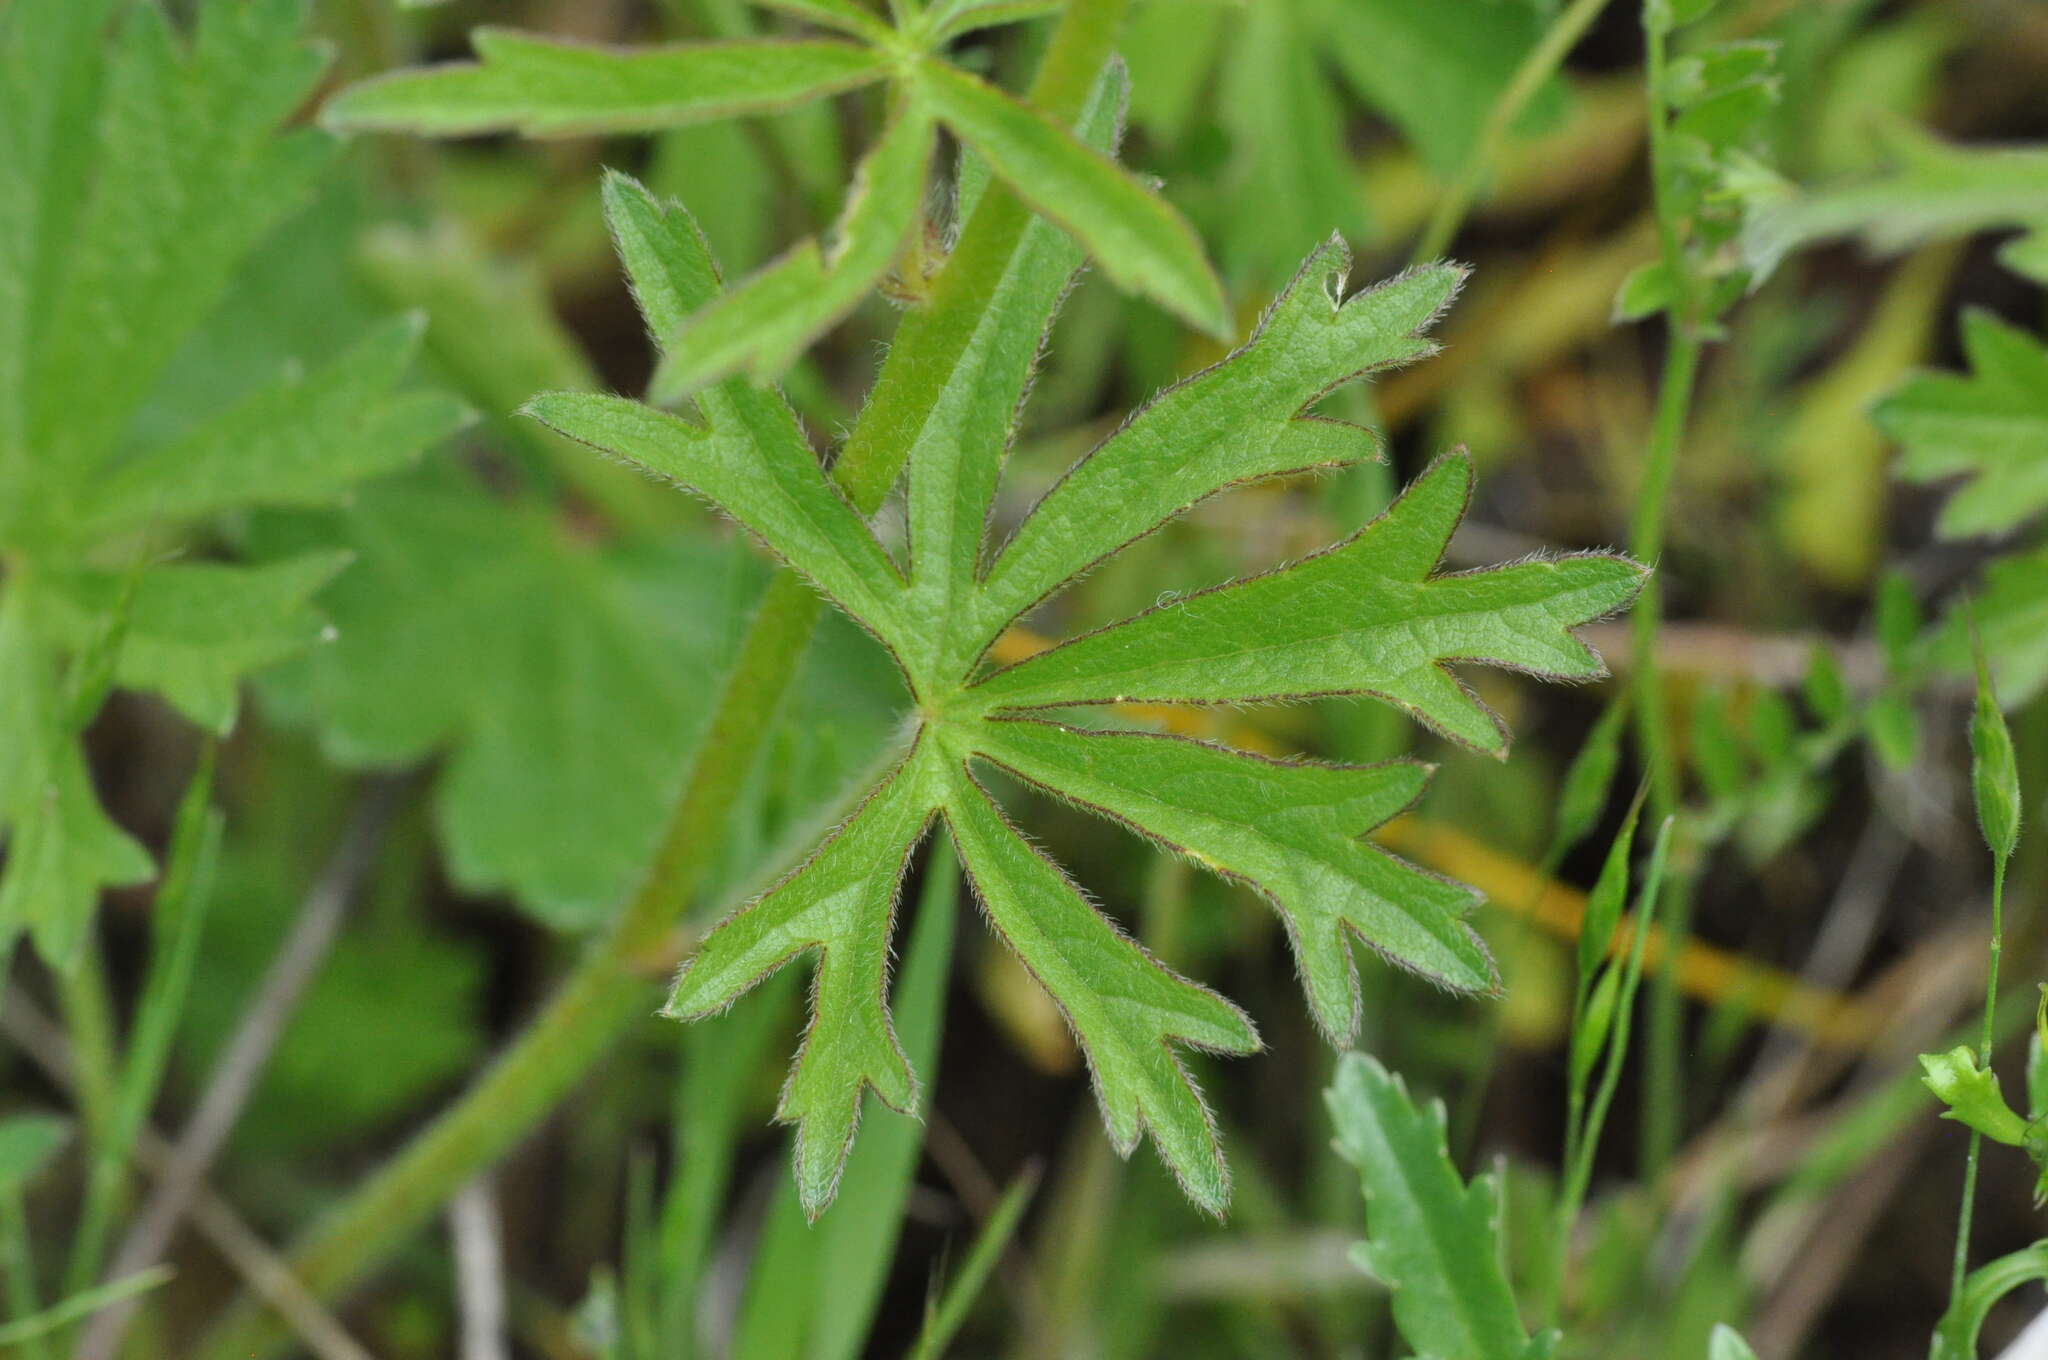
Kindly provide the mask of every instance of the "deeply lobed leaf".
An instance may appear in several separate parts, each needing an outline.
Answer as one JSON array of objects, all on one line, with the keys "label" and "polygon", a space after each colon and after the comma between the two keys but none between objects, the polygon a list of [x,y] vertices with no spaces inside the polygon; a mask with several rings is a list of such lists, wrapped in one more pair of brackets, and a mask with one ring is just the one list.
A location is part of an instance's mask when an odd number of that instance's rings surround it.
[{"label": "deeply lobed leaf", "polygon": [[[697,391],[702,423],[614,397],[540,397],[528,409],[552,426],[703,494],[888,644],[917,702],[908,754],[811,858],[713,930],[679,980],[668,1010],[686,1018],[719,1009],[799,954],[817,958],[810,1028],[779,1112],[797,1126],[798,1189],[809,1213],[830,1200],[866,1087],[906,1108],[916,1087],[889,1034],[886,952],[903,864],[931,819],[943,818],[990,922],[1061,1007],[1087,1056],[1113,1142],[1127,1152],[1146,1131],[1197,1204],[1221,1212],[1229,1180],[1210,1117],[1176,1050],[1250,1051],[1259,1040],[1237,1008],[1156,963],[1012,826],[976,773],[991,764],[1122,823],[1267,896],[1287,923],[1318,1025],[1339,1039],[1355,1029],[1359,1007],[1351,938],[1454,989],[1488,992],[1497,982],[1485,950],[1463,921],[1474,895],[1379,852],[1361,837],[1415,800],[1429,771],[1411,763],[1358,768],[1275,761],[1145,733],[1087,731],[1022,716],[1028,710],[1146,698],[1216,703],[1332,692],[1379,694],[1482,750],[1504,750],[1506,730],[1445,668],[1471,660],[1570,678],[1600,674],[1599,662],[1569,630],[1627,604],[1644,572],[1624,559],[1590,554],[1446,576],[1435,571],[1469,497],[1471,465],[1461,454],[1441,459],[1379,521],[1323,555],[1143,614],[974,681],[978,659],[1010,620],[1106,556],[1213,493],[1247,480],[1378,456],[1370,431],[1305,416],[1318,397],[1356,375],[1428,352],[1422,333],[1463,277],[1450,266],[1417,270],[1340,303],[1342,245],[1319,249],[1243,350],[1162,396],[1068,473],[984,569],[999,468],[1040,341],[1080,252],[1040,222],[1018,236],[949,375],[893,427],[909,451],[909,569],[902,573],[805,445],[777,395],[735,377]],[[651,330],[670,358],[686,352],[717,282],[704,242],[684,216],[619,177],[607,186],[608,213]],[[1118,90],[1102,85],[1079,124],[1086,141],[1113,145]],[[962,169],[969,212],[979,177]]]},{"label": "deeply lobed leaf", "polygon": [[[13,5],[0,18],[0,119],[10,131],[0,142],[0,545],[8,560],[0,708],[0,830],[10,834],[0,885],[0,943],[27,927],[47,961],[64,968],[74,961],[100,888],[148,879],[150,857],[100,810],[78,741],[113,683],[150,689],[217,732],[233,724],[242,677],[321,638],[326,625],[309,600],[346,559],[318,553],[264,567],[151,561],[184,531],[230,508],[334,502],[358,479],[403,465],[466,418],[458,405],[436,395],[394,393],[419,342],[416,324],[387,325],[308,378],[293,371],[212,411],[194,400],[163,402],[174,359],[221,300],[248,253],[301,198],[330,155],[331,140],[312,130],[280,131],[326,64],[319,46],[303,41],[301,0],[208,0],[181,37],[158,6],[85,3]],[[181,410],[167,439],[159,407]]]},{"label": "deeply lobed leaf", "polygon": [[1966,479],[1941,509],[1937,532],[1950,538],[2007,532],[2048,508],[2048,350],[2035,337],[1983,311],[1970,311],[1962,319],[1963,342],[1971,374],[1919,373],[1879,404],[1872,415],[1881,430],[1905,447],[1897,470],[1904,479],[1923,483],[1952,478]]}]

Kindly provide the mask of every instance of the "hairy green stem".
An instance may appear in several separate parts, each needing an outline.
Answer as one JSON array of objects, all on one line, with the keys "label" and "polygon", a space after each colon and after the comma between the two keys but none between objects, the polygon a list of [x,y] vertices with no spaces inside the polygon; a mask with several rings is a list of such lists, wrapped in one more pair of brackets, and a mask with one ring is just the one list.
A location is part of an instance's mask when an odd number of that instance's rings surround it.
[{"label": "hairy green stem", "polygon": [[[1995,1041],[1995,1019],[2002,946],[2002,901],[2008,856],[1999,853],[1994,859],[1991,925],[1984,1011],[1978,1054],[1980,1067],[1989,1070]],[[1982,1134],[1972,1129],[1967,1152],[1952,1269],[1950,1301],[1951,1309],[1962,1292],[1968,1274],[1968,1259],[1982,1139]]]},{"label": "hairy green stem", "polygon": [[1605,8],[1609,0],[1574,0],[1556,16],[1537,44],[1527,53],[1491,107],[1476,144],[1455,181],[1437,203],[1417,243],[1411,260],[1420,264],[1440,257],[1453,242],[1488,175],[1496,168],[1515,123],[1544,82],[1554,74],[1594,20]]},{"label": "hairy green stem", "polygon": [[[352,1283],[426,1221],[453,1192],[523,1139],[625,1030],[657,1006],[660,991],[647,972],[693,899],[718,849],[727,816],[763,744],[822,608],[812,589],[785,572],[772,580],[717,703],[709,730],[649,874],[608,935],[580,964],[531,1026],[461,1098],[322,1221],[289,1257],[294,1272],[316,1297],[332,1297]],[[868,404],[832,472],[857,508],[872,514],[900,474],[913,432],[963,350],[1030,215],[1011,190],[992,184],[923,308],[907,316]],[[1129,0],[1076,0],[1062,15],[1031,94],[1034,104],[1064,122],[1076,116],[1108,52]],[[201,1354],[226,1360],[270,1353],[284,1340],[275,1320],[246,1298],[222,1322]]]}]

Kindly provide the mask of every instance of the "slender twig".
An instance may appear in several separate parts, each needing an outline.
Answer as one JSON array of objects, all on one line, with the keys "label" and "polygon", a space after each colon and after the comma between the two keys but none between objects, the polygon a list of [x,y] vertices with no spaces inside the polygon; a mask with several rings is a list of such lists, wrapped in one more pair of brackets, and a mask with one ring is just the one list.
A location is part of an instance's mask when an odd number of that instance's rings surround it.
[{"label": "slender twig", "polygon": [[1538,43],[1529,50],[1491,107],[1476,144],[1451,188],[1440,198],[1414,249],[1413,258],[1417,264],[1438,258],[1452,243],[1484,181],[1497,167],[1514,125],[1531,99],[1560,66],[1581,37],[1606,6],[1609,0],[1573,0],[1553,21]]},{"label": "slender twig", "polygon": [[505,1332],[506,1298],[504,1279],[502,1230],[491,1179],[484,1175],[463,1188],[450,1203],[448,1217],[456,1268],[462,1360],[508,1360]]},{"label": "slender twig", "polygon": [[[671,963],[672,937],[719,849],[729,813],[762,747],[822,608],[814,591],[783,571],[773,579],[713,710],[712,720],[650,873],[609,934],[582,962],[533,1024],[472,1088],[313,1231],[292,1256],[295,1270],[321,1296],[339,1292],[421,1224],[461,1185],[525,1137],[633,1021],[652,1011],[658,996],[651,978]],[[1032,214],[1013,191],[997,183],[987,191],[923,306],[907,315],[860,418],[831,474],[861,513],[874,513],[900,475],[914,433],[974,334],[973,319],[982,315]],[[1062,11],[1029,99],[1060,122],[1073,119],[1107,58],[1129,0],[1074,0]],[[201,1354],[232,1360],[265,1353],[278,1342],[274,1327],[244,1303],[226,1318]]]},{"label": "slender twig", "polygon": [[[224,1199],[203,1182],[195,1191],[190,1210],[191,1221],[255,1293],[275,1309],[318,1360],[375,1360],[292,1274],[282,1260]],[[76,1090],[76,1072],[71,1043],[57,1024],[25,997],[10,993],[0,1017],[0,1029],[62,1089]],[[160,1180],[169,1174],[174,1154],[171,1145],[154,1127],[144,1122],[137,1130],[135,1148],[137,1159],[151,1176]]]},{"label": "slender twig", "polygon": [[[217,1062],[198,1105],[172,1152],[170,1163],[115,1255],[109,1278],[119,1278],[147,1269],[162,1259],[196,1193],[239,1120],[289,1020],[331,948],[351,904],[372,867],[402,793],[402,779],[376,779],[366,789],[337,848],[312,885],[289,933],[279,946],[238,1029]],[[131,1297],[97,1314],[77,1348],[76,1360],[112,1360],[140,1301]]]}]

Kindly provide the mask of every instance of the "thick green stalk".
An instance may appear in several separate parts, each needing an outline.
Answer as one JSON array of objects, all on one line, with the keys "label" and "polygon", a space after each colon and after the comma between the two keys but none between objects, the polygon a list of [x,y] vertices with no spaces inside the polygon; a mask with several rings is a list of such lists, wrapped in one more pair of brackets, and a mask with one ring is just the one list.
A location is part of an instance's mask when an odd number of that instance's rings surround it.
[{"label": "thick green stalk", "polygon": [[[2002,945],[2002,901],[2008,856],[1995,855],[1992,897],[1992,917],[1984,1012],[1978,1055],[1980,1068],[1989,1069],[1995,1041],[1995,1018]],[[1968,1258],[1982,1138],[1981,1134],[1973,1129],[1969,1141],[1953,1259],[1950,1301],[1952,1306],[1963,1290],[1968,1271]]]},{"label": "thick green stalk", "polygon": [[[720,696],[709,730],[648,877],[607,937],[577,967],[556,997],[476,1085],[332,1212],[290,1256],[293,1271],[317,1297],[333,1297],[361,1276],[429,1218],[454,1191],[521,1141],[632,1023],[656,1009],[663,947],[689,905],[722,839],[726,817],[759,753],[822,607],[816,594],[784,572],[772,581]],[[923,309],[907,316],[866,409],[832,471],[861,511],[872,514],[900,474],[913,430],[955,364],[1000,275],[1000,266],[1028,222],[1028,211],[1009,189],[992,184]],[[1108,53],[1128,0],[1077,0],[1063,13],[1031,95],[1035,104],[1064,122],[1076,115]],[[226,1317],[201,1354],[228,1360],[269,1353],[285,1339],[275,1320],[246,1299]]]},{"label": "thick green stalk", "polygon": [[1556,16],[1537,44],[1527,53],[1491,107],[1477,143],[1455,181],[1437,203],[1414,249],[1412,261],[1421,263],[1440,258],[1454,240],[1487,176],[1496,168],[1517,119],[1540,88],[1555,73],[1591,23],[1605,8],[1609,0],[1574,0]]}]

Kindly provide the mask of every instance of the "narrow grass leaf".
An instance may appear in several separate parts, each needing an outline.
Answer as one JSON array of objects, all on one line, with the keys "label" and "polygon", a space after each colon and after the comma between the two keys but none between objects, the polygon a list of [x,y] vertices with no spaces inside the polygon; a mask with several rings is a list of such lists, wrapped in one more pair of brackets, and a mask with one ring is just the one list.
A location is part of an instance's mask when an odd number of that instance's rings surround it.
[{"label": "narrow grass leaf", "polygon": [[928,1310],[926,1320],[909,1354],[909,1360],[936,1360],[945,1355],[1015,1233],[1037,1187],[1037,1175],[1029,1171],[1012,1181],[986,1221],[956,1273],[947,1284],[936,1306]]},{"label": "narrow grass leaf", "polygon": [[138,1134],[161,1087],[180,1020],[183,1016],[211,902],[225,816],[211,805],[218,745],[209,739],[202,747],[199,763],[180,802],[152,914],[150,955],[120,1076],[113,1135],[124,1150]]},{"label": "narrow grass leaf", "polygon": [[1756,1354],[1739,1333],[1725,1323],[1715,1324],[1709,1343],[1708,1360],[1757,1360]]},{"label": "narrow grass leaf", "polygon": [[1578,976],[1588,980],[1606,957],[1628,895],[1629,873],[1638,821],[1645,794],[1639,791],[1611,845],[1600,874],[1588,898],[1581,922],[1577,946]]},{"label": "narrow grass leaf", "polygon": [[1620,760],[1622,738],[1626,724],[1628,701],[1624,694],[1609,703],[1573,759],[1560,785],[1553,831],[1553,853],[1563,854],[1591,833],[1607,803]]}]

